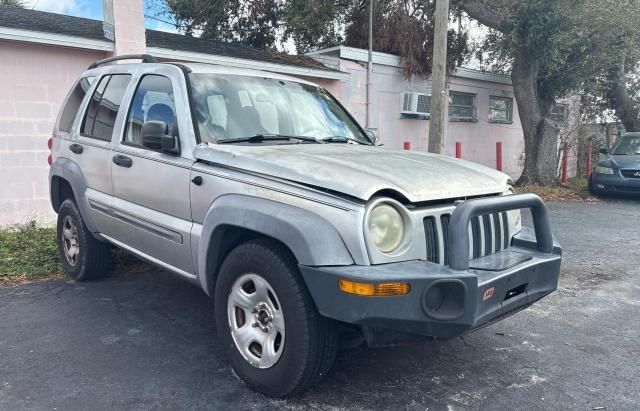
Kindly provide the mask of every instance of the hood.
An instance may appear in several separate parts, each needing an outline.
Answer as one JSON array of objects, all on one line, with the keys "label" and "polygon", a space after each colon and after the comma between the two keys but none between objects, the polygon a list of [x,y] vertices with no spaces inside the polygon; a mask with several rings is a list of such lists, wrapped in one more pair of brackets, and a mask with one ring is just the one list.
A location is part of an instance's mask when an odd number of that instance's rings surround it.
[{"label": "hood", "polygon": [[608,155],[609,159],[615,167],[619,168],[623,168],[640,169],[640,155]]},{"label": "hood", "polygon": [[417,202],[500,193],[506,190],[509,179],[507,175],[481,165],[445,156],[419,152],[395,150],[379,147],[338,143],[334,144],[248,145],[225,145],[203,144],[196,147],[195,158],[225,166],[280,178],[303,184],[324,188],[352,196],[365,201],[381,190],[394,190],[413,202]]}]

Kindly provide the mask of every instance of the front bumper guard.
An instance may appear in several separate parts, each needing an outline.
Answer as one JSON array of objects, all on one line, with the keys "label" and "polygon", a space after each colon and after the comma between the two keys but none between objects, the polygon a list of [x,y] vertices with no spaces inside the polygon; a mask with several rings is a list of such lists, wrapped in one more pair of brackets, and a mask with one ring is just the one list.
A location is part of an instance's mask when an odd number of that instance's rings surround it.
[{"label": "front bumper guard", "polygon": [[[557,288],[562,253],[559,245],[553,238],[546,209],[540,197],[530,194],[464,201],[453,211],[449,227],[449,267],[425,261],[412,261],[371,266],[311,267],[301,266],[302,275],[321,314],[336,320],[361,326],[368,340],[384,340],[382,331],[397,333],[390,340],[401,340],[405,334],[442,338],[455,337],[508,316],[532,304]],[[512,238],[510,247],[498,253],[469,260],[468,224],[474,216],[528,207],[532,213],[534,229],[524,228]],[[385,297],[366,297],[340,292],[338,285],[339,278],[360,282],[407,282],[411,288],[408,295]]]}]

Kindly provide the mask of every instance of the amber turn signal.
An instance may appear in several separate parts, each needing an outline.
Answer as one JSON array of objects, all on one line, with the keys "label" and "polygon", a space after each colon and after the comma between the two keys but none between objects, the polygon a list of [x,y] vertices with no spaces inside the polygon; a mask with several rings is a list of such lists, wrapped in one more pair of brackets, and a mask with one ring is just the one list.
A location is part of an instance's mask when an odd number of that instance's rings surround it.
[{"label": "amber turn signal", "polygon": [[410,285],[407,283],[401,283],[397,282],[393,283],[366,283],[350,281],[351,280],[339,279],[339,287],[341,291],[350,294],[365,296],[388,296],[405,295],[409,293],[410,289]]}]

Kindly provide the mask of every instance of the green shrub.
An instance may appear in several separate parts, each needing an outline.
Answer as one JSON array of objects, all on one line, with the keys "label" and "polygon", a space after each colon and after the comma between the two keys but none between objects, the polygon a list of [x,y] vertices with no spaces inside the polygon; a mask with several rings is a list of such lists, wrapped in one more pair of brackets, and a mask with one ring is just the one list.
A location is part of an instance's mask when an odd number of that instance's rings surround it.
[{"label": "green shrub", "polygon": [[25,227],[0,230],[0,279],[10,277],[25,277],[29,279],[57,274],[62,271],[58,256],[56,242],[56,232],[54,228],[48,228],[38,227],[34,222],[30,222]]}]

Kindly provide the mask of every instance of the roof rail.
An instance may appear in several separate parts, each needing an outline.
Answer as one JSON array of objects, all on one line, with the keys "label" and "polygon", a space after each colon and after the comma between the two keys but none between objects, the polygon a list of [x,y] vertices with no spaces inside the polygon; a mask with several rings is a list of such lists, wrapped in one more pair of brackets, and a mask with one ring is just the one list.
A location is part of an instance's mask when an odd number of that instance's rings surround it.
[{"label": "roof rail", "polygon": [[93,69],[101,65],[109,63],[116,61],[125,60],[142,60],[142,63],[156,63],[157,61],[154,57],[148,54],[133,54],[131,55],[124,55],[116,56],[96,61],[90,65],[88,69]]}]

